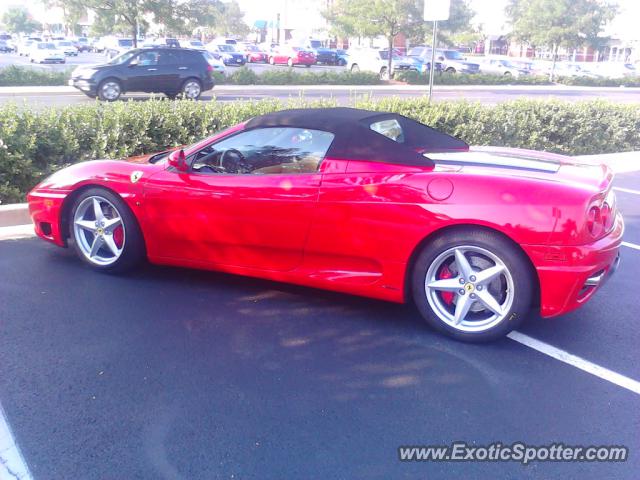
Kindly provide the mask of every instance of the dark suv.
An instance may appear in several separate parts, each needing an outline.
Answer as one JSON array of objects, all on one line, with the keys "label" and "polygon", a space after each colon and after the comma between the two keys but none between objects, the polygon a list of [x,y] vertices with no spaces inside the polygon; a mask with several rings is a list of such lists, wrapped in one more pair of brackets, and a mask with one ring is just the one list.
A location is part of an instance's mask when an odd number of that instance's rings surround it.
[{"label": "dark suv", "polygon": [[124,53],[105,64],[79,67],[73,71],[69,84],[77,88],[90,97],[108,101],[116,101],[124,92],[148,92],[163,93],[172,99],[180,95],[189,99],[197,99],[203,91],[213,88],[214,82],[212,75],[213,69],[201,51],[189,49],[164,47],[135,49]]}]

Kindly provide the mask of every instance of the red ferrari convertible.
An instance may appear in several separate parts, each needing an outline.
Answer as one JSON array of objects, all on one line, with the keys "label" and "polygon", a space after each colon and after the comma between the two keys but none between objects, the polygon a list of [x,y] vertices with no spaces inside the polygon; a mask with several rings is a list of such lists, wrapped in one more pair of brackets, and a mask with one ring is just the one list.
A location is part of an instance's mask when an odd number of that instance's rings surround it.
[{"label": "red ferrari convertible", "polygon": [[106,160],[78,163],[53,174],[29,192],[28,201],[37,235],[60,246],[72,245],[81,259],[96,270],[123,271],[144,259],[159,264],[218,270],[399,302],[413,301],[430,325],[460,340],[480,341],[500,337],[518,326],[534,307],[546,318],[572,311],[591,298],[617,266],[624,224],[611,189],[612,173],[607,167],[579,164],[566,156],[505,148],[470,148],[462,141],[400,115],[345,108],[282,110],[252,119],[188,147],[122,161]]}]

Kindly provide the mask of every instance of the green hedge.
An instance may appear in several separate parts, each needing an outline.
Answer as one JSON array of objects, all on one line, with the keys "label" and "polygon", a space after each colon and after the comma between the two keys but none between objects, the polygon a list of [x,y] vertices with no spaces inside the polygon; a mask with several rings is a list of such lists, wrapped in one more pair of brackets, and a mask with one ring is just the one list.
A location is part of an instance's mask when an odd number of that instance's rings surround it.
[{"label": "green hedge", "polygon": [[[444,73],[434,75],[434,84],[443,85],[552,85],[546,76],[531,76],[516,78],[511,76],[501,75],[479,74],[456,74]],[[429,83],[429,74],[421,74],[415,71],[405,71],[396,73],[394,77],[395,80],[402,81],[415,85],[425,85]]]},{"label": "green hedge", "polygon": [[70,75],[70,69],[65,71],[54,71],[44,70],[28,67],[22,67],[11,65],[0,69],[0,87],[7,86],[53,86],[66,85]]},{"label": "green hedge", "polygon": [[[158,151],[170,146],[189,143],[253,116],[288,107],[332,105],[332,101],[316,102],[297,101],[286,103],[271,100],[231,103],[153,100],[144,102],[91,103],[84,105],[35,111],[14,106],[0,106],[0,201],[7,202],[23,201],[25,193],[46,175],[69,164],[95,158],[117,158]],[[472,144],[520,147],[571,154],[585,154],[640,150],[640,107],[596,101],[575,103],[556,101],[516,101],[490,106],[464,102],[437,102],[430,105],[425,97],[418,99],[403,99],[359,100],[355,105],[363,108],[397,112],[459,137]]]}]

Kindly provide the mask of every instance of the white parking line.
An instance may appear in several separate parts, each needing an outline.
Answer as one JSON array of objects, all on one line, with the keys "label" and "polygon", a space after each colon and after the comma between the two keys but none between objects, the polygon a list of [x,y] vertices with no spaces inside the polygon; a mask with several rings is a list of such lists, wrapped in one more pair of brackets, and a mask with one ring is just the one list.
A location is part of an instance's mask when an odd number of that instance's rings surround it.
[{"label": "white parking line", "polygon": [[6,418],[6,415],[0,403],[0,479],[9,478],[21,480],[30,480],[32,477],[27,465],[16,443]]},{"label": "white parking line", "polygon": [[640,245],[634,244],[629,242],[623,241],[621,244],[624,246],[637,250],[640,250]]},{"label": "white parking line", "polygon": [[613,190],[622,192],[636,194],[640,195],[640,191],[638,190],[631,189],[619,187],[613,187]]},{"label": "white parking line", "polygon": [[517,342],[535,350],[593,375],[640,395],[640,382],[588,361],[584,359],[517,331],[514,331],[508,334],[509,338]]}]

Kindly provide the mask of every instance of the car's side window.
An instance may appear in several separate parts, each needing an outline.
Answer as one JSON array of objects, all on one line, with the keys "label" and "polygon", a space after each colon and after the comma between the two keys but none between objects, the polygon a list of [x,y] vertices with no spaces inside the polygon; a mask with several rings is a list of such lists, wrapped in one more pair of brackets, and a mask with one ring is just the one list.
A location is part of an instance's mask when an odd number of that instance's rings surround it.
[{"label": "car's side window", "polygon": [[137,65],[142,66],[154,66],[158,64],[158,53],[154,51],[147,51],[139,54],[133,61],[137,63]]},{"label": "car's side window", "polygon": [[208,146],[190,156],[188,160],[193,171],[199,173],[244,174],[296,174],[316,172],[334,138],[332,133],[316,130],[285,127],[267,127],[239,133]]},{"label": "car's side window", "polygon": [[370,129],[387,137],[399,143],[404,143],[404,133],[400,124],[396,119],[390,119],[386,120],[383,120],[370,124]]},{"label": "car's side window", "polygon": [[159,55],[158,65],[175,65],[179,63],[178,56],[176,52],[171,51],[167,49],[160,52]]}]

